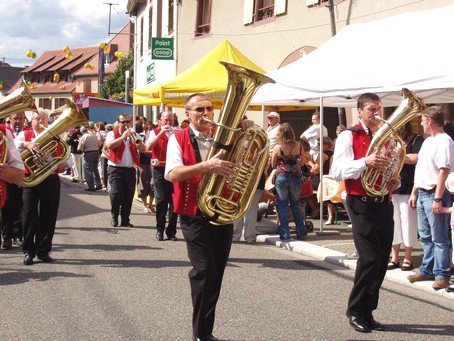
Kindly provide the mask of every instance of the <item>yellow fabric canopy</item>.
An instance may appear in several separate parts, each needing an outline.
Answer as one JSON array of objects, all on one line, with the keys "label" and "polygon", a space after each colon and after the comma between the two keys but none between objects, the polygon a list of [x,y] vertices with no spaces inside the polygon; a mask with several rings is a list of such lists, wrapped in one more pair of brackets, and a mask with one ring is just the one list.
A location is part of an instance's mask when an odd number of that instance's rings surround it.
[{"label": "yellow fabric canopy", "polygon": [[266,72],[253,63],[229,42],[225,40],[214,49],[191,67],[172,79],[168,81],[134,90],[133,95],[133,103],[136,105],[147,105],[158,106],[162,104],[169,107],[184,107],[184,101],[190,95],[197,92],[208,94],[216,108],[220,108],[223,102],[228,80],[227,72],[224,66],[219,63],[219,61],[225,61],[237,64],[261,73]]}]

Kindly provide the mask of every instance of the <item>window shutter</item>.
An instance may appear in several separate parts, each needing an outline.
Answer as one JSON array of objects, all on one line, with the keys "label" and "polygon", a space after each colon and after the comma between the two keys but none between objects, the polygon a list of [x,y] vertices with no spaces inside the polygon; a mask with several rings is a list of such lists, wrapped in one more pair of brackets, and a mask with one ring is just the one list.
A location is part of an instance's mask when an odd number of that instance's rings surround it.
[{"label": "window shutter", "polygon": [[274,14],[275,16],[279,15],[287,13],[286,12],[286,6],[287,0],[275,0],[274,9]]},{"label": "window shutter", "polygon": [[243,22],[244,25],[247,25],[252,23],[253,21],[254,4],[254,0],[245,0],[244,3]]}]

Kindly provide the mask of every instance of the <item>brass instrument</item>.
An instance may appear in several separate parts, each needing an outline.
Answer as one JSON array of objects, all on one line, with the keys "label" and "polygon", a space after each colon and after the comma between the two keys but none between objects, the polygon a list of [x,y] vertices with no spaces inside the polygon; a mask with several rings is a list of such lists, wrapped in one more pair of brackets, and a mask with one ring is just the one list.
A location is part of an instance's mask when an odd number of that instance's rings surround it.
[{"label": "brass instrument", "polygon": [[28,109],[32,109],[35,107],[34,100],[29,91],[28,87],[23,79],[21,79],[21,87],[17,89],[9,95],[5,97],[0,100],[0,118],[6,117],[13,113],[18,112],[24,111]]},{"label": "brass instrument", "polygon": [[[215,123],[218,127],[214,137],[214,142],[227,147],[223,158],[236,164],[235,168],[236,172],[234,176],[227,178],[214,173],[207,173],[202,176],[198,189],[198,206],[205,216],[210,219],[212,224],[216,225],[229,224],[241,218],[247,211],[269,156],[268,137],[265,131],[259,126],[252,127],[244,131],[239,127],[251,99],[258,88],[265,83],[275,83],[269,77],[241,66],[226,62],[219,62],[226,67],[228,74],[228,83],[224,103],[220,116],[220,123]],[[211,146],[207,158],[209,159],[219,152],[219,147]]]},{"label": "brass instrument", "polygon": [[58,136],[64,133],[69,129],[75,126],[86,124],[87,118],[81,109],[73,102],[67,99],[66,107],[52,125],[39,134],[33,141],[39,145],[40,153],[33,154],[30,150],[26,149],[21,152],[21,157],[24,163],[25,169],[25,174],[24,179],[17,184],[23,187],[30,187],[35,186],[42,182],[45,178],[55,171],[59,164],[67,160],[70,153],[70,149],[67,143]]},{"label": "brass instrument", "polygon": [[[9,95],[5,97],[0,100],[0,118],[6,117],[16,112],[20,112],[25,110],[34,108],[34,101],[32,97],[28,88],[23,79],[21,79],[21,87],[17,89]],[[6,135],[0,132],[0,163],[5,163],[7,159],[8,153],[8,148]],[[0,181],[0,208],[4,206],[6,199],[6,186],[4,181]]]},{"label": "brass instrument", "polygon": [[403,100],[399,106],[392,114],[387,121],[378,116],[375,118],[384,122],[373,138],[367,152],[366,157],[374,153],[378,153],[388,158],[389,163],[384,171],[372,168],[368,168],[361,176],[361,182],[368,195],[377,197],[386,195],[388,191],[386,188],[388,183],[393,179],[398,178],[400,172],[404,164],[405,152],[405,148],[404,143],[397,132],[400,129],[408,122],[427,111],[427,106],[420,98],[406,88],[402,89]]}]

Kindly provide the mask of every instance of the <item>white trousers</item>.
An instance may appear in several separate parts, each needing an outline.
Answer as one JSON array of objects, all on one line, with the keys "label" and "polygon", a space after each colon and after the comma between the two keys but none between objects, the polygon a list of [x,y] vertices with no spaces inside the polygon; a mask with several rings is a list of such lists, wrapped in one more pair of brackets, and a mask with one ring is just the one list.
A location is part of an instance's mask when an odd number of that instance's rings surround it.
[{"label": "white trousers", "polygon": [[411,209],[408,205],[408,201],[411,195],[401,194],[393,194],[392,199],[394,207],[394,232],[393,245],[403,243],[407,247],[415,247],[417,242],[417,226],[418,228],[417,214],[416,210]]},{"label": "white trousers", "polygon": [[257,220],[258,204],[263,192],[263,190],[258,189],[253,196],[250,207],[243,218],[238,220],[233,223],[233,241],[239,241],[241,237],[244,227],[244,238],[246,242],[256,242],[256,230]]}]

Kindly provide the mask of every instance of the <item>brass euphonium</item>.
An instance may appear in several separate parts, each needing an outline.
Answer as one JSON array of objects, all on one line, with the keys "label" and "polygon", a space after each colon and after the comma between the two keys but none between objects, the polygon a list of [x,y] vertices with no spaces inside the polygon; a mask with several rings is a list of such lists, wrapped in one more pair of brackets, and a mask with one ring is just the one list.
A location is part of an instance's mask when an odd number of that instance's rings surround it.
[{"label": "brass euphonium", "polygon": [[227,178],[214,173],[207,173],[202,176],[198,189],[198,206],[205,216],[210,219],[212,224],[217,225],[229,224],[241,218],[248,210],[259,180],[263,172],[269,156],[268,147],[268,137],[265,131],[257,125],[244,131],[239,127],[251,99],[258,88],[262,85],[268,83],[275,83],[272,79],[264,75],[235,64],[220,61],[226,67],[228,74],[228,83],[224,103],[220,115],[220,123],[214,123],[217,127],[214,139],[215,145],[210,148],[207,159],[211,158],[219,152],[219,145],[225,146],[224,159],[234,163],[236,172],[234,176]]},{"label": "brass euphonium", "polygon": [[0,119],[16,112],[19,112],[34,108],[34,100],[28,88],[23,79],[21,79],[21,87],[17,89],[9,95],[5,97],[0,100]]},{"label": "brass euphonium", "polygon": [[424,114],[428,110],[426,104],[417,96],[406,88],[402,88],[403,99],[400,105],[392,114],[387,121],[378,116],[375,118],[385,122],[375,134],[367,151],[366,157],[374,153],[378,153],[388,158],[389,162],[386,169],[382,171],[373,168],[369,168],[362,173],[361,180],[363,187],[370,196],[383,196],[388,193],[387,184],[393,179],[398,177],[403,166],[405,155],[405,148],[404,143],[398,134],[398,130],[402,128],[405,124],[420,115]]},{"label": "brass euphonium", "polygon": [[33,141],[39,145],[40,153],[33,154],[27,148],[21,152],[21,157],[24,163],[25,169],[25,175],[23,181],[17,184],[23,187],[30,187],[35,186],[42,182],[45,178],[54,172],[59,164],[67,160],[70,153],[70,149],[67,143],[58,136],[64,133],[69,129],[76,126],[86,124],[87,118],[81,109],[73,102],[67,99],[65,108],[53,124],[40,133]]}]

